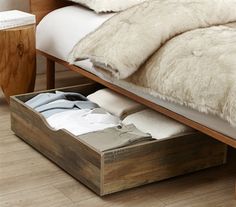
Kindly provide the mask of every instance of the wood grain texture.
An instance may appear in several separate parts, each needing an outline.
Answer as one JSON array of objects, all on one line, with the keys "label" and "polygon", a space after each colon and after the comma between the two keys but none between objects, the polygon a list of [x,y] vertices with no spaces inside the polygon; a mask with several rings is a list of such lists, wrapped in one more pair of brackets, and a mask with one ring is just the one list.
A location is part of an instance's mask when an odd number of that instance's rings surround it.
[{"label": "wood grain texture", "polygon": [[[234,199],[234,188],[236,169],[235,160],[236,162],[236,150],[230,148],[229,157],[227,164],[217,167],[204,170],[183,176],[181,176],[137,188],[103,197],[99,197],[89,190],[82,184],[60,169],[47,159],[14,135],[10,128],[10,123],[9,108],[0,90],[0,140],[12,140],[3,145],[0,149],[0,207],[7,207],[19,206],[28,207],[90,207],[92,206],[101,207],[181,207],[186,206],[199,207],[221,206],[230,207],[236,206],[236,202]],[[69,71],[57,72],[57,87],[62,87],[77,83],[81,80],[79,76],[73,72]],[[36,90],[40,90],[45,89],[46,82],[44,75],[38,75],[36,83]],[[26,169],[20,166],[25,166],[25,161],[32,160],[30,167]],[[8,174],[8,168],[16,174]],[[19,144],[15,145],[16,141]]]},{"label": "wood grain texture", "polygon": [[42,18],[50,12],[56,9],[66,6],[72,5],[73,3],[69,1],[63,0],[30,0],[30,9],[31,13],[35,14],[36,16],[36,20],[37,24],[39,23]]},{"label": "wood grain texture", "polygon": [[35,28],[34,24],[29,26],[25,26],[12,29],[4,30],[0,30],[0,43],[1,47],[0,54],[0,84],[8,102],[9,102],[9,96],[19,94],[30,92],[34,90],[35,81],[36,73],[36,60],[35,37]]},{"label": "wood grain texture", "polygon": [[[20,137],[58,165],[66,171],[99,194],[100,192],[100,154],[94,150],[90,149],[88,146],[81,142],[79,142],[77,138],[63,130],[55,131],[50,128],[45,119],[38,115],[31,109],[24,104],[19,104],[21,103],[17,99],[11,98],[11,122],[12,130]],[[75,91],[79,91],[85,93],[93,87],[89,83],[79,87]],[[29,94],[28,98],[32,97]]]},{"label": "wood grain texture", "polygon": [[103,173],[104,178],[103,189],[104,189],[103,194],[107,194],[154,182],[191,172],[225,163],[226,159],[226,153],[227,151],[226,146],[218,141],[213,140],[207,136],[200,133],[198,134],[190,134],[167,140],[157,141],[150,144],[144,144],[134,147],[130,147],[110,152],[104,154],[104,169]]},{"label": "wood grain texture", "polygon": [[[206,168],[209,167],[223,164],[226,160],[226,145],[225,145],[202,134],[195,133],[181,136],[162,141],[158,140],[152,142],[148,142],[113,150],[103,153],[98,151],[73,135],[63,130],[56,131],[52,130],[44,118],[23,103],[39,93],[38,92],[29,94],[17,96],[11,99],[11,111],[12,129],[16,134],[43,154],[91,189],[99,195],[105,195],[142,185]],[[98,84],[85,84],[80,86],[70,87],[58,90],[78,92],[87,95],[102,87]],[[138,166],[136,162],[137,159],[141,162]]]}]

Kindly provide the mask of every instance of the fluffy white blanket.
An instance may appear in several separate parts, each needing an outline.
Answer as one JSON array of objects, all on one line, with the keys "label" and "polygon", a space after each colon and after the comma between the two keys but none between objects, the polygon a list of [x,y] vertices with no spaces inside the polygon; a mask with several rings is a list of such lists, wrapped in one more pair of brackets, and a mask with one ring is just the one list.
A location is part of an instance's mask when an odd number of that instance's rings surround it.
[{"label": "fluffy white blanket", "polygon": [[202,112],[215,114],[230,122],[232,125],[236,126],[236,23],[233,27],[225,26],[213,27],[205,29],[200,29],[191,31],[178,36],[169,41],[157,52],[135,73],[125,80],[141,87],[144,91],[161,98],[194,108]]},{"label": "fluffy white blanket", "polygon": [[209,113],[213,113],[227,120],[236,127],[236,28],[234,24],[230,25],[224,25],[231,22],[236,22],[236,0],[153,0],[139,5],[118,14],[106,22],[97,30],[86,37],[76,45],[70,56],[70,61],[89,58],[95,65],[104,68],[99,70],[103,73],[107,73],[107,71],[117,78],[124,79],[136,85],[142,86],[145,91],[165,99],[189,106],[203,112]]}]

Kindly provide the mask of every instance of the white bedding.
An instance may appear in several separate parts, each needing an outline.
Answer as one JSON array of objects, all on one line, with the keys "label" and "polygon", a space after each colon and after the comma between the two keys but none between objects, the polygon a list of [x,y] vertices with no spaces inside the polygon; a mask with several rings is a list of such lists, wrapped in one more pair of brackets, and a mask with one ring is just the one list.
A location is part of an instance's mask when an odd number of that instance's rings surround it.
[{"label": "white bedding", "polygon": [[[69,6],[55,11],[46,16],[37,27],[37,49],[47,53],[58,58],[66,61],[69,53],[80,38],[82,38],[90,32],[92,31],[113,15],[114,14],[105,14],[99,15],[92,12],[83,8],[75,6]],[[132,92],[155,103],[179,114],[192,120],[202,124],[210,128],[220,132],[236,139],[236,128],[232,127],[229,123],[220,118],[213,115],[207,115],[203,113],[197,111],[168,101],[164,101],[159,98],[154,97],[146,93],[141,92],[138,88],[130,88],[122,81],[117,80],[114,84],[127,89]],[[96,74],[93,68],[91,63],[87,60],[75,63],[79,66],[91,72]]]},{"label": "white bedding", "polygon": [[40,50],[65,61],[68,59],[68,55],[71,51],[75,44],[89,33],[93,31],[98,27],[105,21],[115,14],[97,14],[92,11],[82,7],[78,6],[68,6],[54,11],[50,13],[41,21],[37,27],[36,38],[36,47]]}]

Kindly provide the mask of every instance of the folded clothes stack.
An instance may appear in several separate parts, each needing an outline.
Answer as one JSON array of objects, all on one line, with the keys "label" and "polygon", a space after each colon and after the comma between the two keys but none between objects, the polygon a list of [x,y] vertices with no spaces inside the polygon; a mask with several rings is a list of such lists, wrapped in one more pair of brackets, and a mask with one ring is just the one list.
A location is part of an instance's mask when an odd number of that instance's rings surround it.
[{"label": "folded clothes stack", "polygon": [[92,94],[86,97],[89,99],[89,100],[97,104],[102,108],[106,109],[109,112],[121,118],[121,119],[125,118],[128,115],[136,112],[141,110],[145,108],[144,106],[124,96],[114,92],[109,89],[105,88],[107,89],[103,89],[99,90]]},{"label": "folded clothes stack", "polygon": [[145,108],[144,106],[132,100],[131,100],[124,96],[118,94],[108,89],[102,89],[88,96],[87,98],[97,104],[111,113],[116,115],[120,117],[123,121],[122,122],[123,125],[127,125],[132,124],[136,127],[143,132],[148,133],[155,139],[163,139],[194,131],[193,129],[176,121],[150,109]]},{"label": "folded clothes stack", "polygon": [[[133,110],[137,111],[137,108],[144,108],[134,102],[130,101],[130,102],[121,97],[122,102],[118,102],[120,97],[117,97],[111,93],[118,104],[112,106],[107,109],[99,107],[104,102],[95,103],[89,100],[89,99],[78,93],[63,92],[57,91],[54,93],[41,93],[25,103],[27,105],[43,115],[51,127],[55,130],[64,129],[76,136],[81,136],[78,138],[82,139],[90,145],[99,150],[104,151],[129,145],[139,142],[148,141],[152,140],[151,135],[147,133],[144,133],[131,124],[126,125],[122,124],[120,117],[116,115],[124,116],[124,114],[130,114]],[[123,107],[119,110],[115,107]],[[115,113],[113,115],[110,111]],[[96,93],[97,96],[100,93]]]},{"label": "folded clothes stack", "polygon": [[100,107],[96,104],[90,101],[85,97],[82,95],[78,93],[64,92],[57,91],[54,93],[43,93],[38,95],[25,103],[27,105],[34,109],[45,117],[47,118],[51,116],[60,112],[62,112],[73,109],[92,109]]},{"label": "folded clothes stack", "polygon": [[25,103],[27,105],[43,115],[51,127],[55,130],[64,129],[83,140],[91,146],[101,151],[105,151],[130,145],[140,142],[153,140],[154,139],[163,139],[179,135],[180,134],[193,131],[193,129],[164,116],[152,110],[146,108],[142,105],[128,98],[118,94],[108,89],[101,89],[86,97],[81,94],[77,93],[63,92],[57,91],[54,93],[41,93]]},{"label": "folded clothes stack", "polygon": [[120,119],[110,114],[103,109],[99,108],[98,108],[90,110],[88,109],[76,110],[72,110],[59,113],[52,116],[47,119],[48,123],[56,130],[61,129],[65,129],[76,136],[91,132],[102,130],[106,129],[107,128],[118,126],[120,125]]},{"label": "folded clothes stack", "polygon": [[46,93],[40,94],[30,100],[26,102],[26,104],[40,113],[44,116],[49,124],[56,130],[63,129],[67,130],[76,136],[86,133],[94,131],[103,130],[103,129],[120,125],[120,119],[117,117],[112,115],[103,109],[98,106],[97,104],[90,101],[85,97],[81,94],[77,93],[63,92],[57,91],[54,93]]},{"label": "folded clothes stack", "polygon": [[141,131],[150,133],[154,139],[164,139],[176,136],[181,134],[193,132],[195,130],[191,128],[174,120],[163,115],[157,112],[150,109],[146,109],[130,115],[125,118],[122,122],[122,123],[126,125],[129,124],[133,124]]}]

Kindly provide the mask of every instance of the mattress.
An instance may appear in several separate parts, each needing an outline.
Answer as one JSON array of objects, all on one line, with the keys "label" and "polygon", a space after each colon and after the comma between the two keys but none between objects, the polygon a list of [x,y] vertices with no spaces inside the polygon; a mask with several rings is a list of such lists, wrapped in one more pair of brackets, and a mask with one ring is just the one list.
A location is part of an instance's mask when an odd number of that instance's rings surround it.
[{"label": "mattress", "polygon": [[[47,15],[40,23],[37,28],[36,39],[36,45],[37,49],[63,60],[66,61],[70,52],[78,41],[94,30],[104,22],[115,14],[97,14],[85,8],[77,6],[69,6],[54,11]],[[228,122],[214,115],[205,114],[184,106],[163,100],[140,91],[138,87],[130,87],[125,81],[119,80],[113,80],[112,83],[137,95],[163,107],[194,121],[214,130],[236,139],[236,128],[232,127]],[[111,81],[97,73],[88,59],[83,61],[80,61],[75,64],[79,67],[92,73],[109,82]]]},{"label": "mattress", "polygon": [[60,59],[66,61],[69,53],[77,42],[84,37],[89,33],[93,31],[104,22],[115,14],[97,14],[92,11],[80,6],[68,6],[63,8],[55,10],[44,17],[37,27],[36,34],[36,48]]}]

